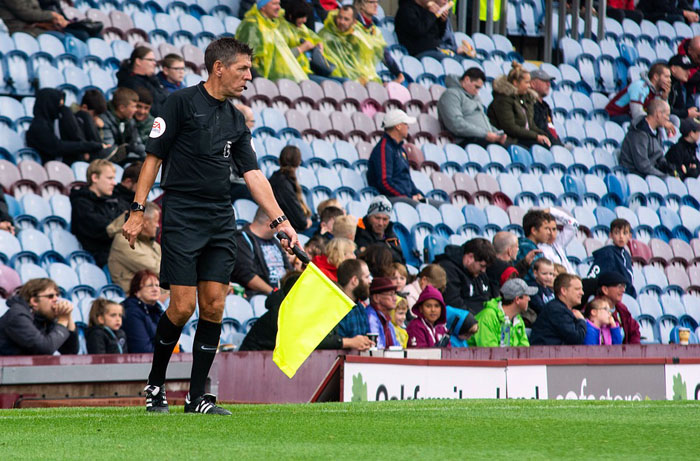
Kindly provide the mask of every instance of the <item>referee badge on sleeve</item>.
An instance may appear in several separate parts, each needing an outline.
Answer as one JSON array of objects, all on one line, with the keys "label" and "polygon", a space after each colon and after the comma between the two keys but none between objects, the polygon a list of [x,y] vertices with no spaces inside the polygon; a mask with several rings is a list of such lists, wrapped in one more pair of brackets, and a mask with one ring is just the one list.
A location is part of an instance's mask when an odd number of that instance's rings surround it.
[{"label": "referee badge on sleeve", "polygon": [[223,151],[223,154],[224,158],[229,158],[232,145],[232,141],[227,141]]},{"label": "referee badge on sleeve", "polygon": [[156,117],[152,126],[152,128],[149,134],[149,138],[157,138],[161,136],[165,132],[166,128],[166,124],[163,118],[159,117]]}]

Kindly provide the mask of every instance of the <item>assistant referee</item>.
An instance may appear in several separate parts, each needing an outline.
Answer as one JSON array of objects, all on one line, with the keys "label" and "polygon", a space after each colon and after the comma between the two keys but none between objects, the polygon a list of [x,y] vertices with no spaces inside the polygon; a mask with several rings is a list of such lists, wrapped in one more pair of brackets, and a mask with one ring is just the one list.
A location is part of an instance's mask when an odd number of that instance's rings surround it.
[{"label": "assistant referee", "polygon": [[276,201],[269,183],[258,167],[251,136],[244,117],[227,98],[240,96],[251,76],[252,48],[232,38],[221,38],[209,44],[205,52],[205,63],[209,76],[206,82],[171,93],[154,123],[146,147],[147,155],[139,177],[129,219],[121,231],[132,247],[143,226],[144,204],[162,163],[161,186],[163,190],[161,286],[171,290],[170,304],[157,326],[152,367],[145,390],[147,412],[169,412],[164,385],[167,366],[183,327],[194,312],[198,295],[200,313],[193,345],[193,360],[190,388],[185,405],[185,412],[230,415],[228,411],[216,405],[216,397],[205,393],[205,383],[219,343],[225,299],[236,256],[235,217],[231,203],[229,177],[231,169],[244,179],[254,199],[272,219],[271,227],[286,232],[291,241],[282,241],[288,250],[297,243],[297,236]]}]

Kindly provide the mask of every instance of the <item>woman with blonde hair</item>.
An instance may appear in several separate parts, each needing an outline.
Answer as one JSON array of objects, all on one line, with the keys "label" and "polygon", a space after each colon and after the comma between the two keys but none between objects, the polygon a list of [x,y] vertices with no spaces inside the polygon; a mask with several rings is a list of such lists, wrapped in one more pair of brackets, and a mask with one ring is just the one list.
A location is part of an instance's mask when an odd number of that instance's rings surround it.
[{"label": "woman with blonde hair", "polygon": [[551,142],[546,133],[537,126],[534,121],[534,104],[537,99],[537,95],[530,87],[531,75],[520,63],[514,62],[509,73],[498,78],[493,83],[493,100],[488,109],[487,114],[493,126],[504,131],[510,141],[528,148],[535,144],[540,144],[550,148]]},{"label": "woman with blonde hair", "polygon": [[312,261],[318,268],[332,280],[337,282],[337,269],[343,261],[355,258],[356,244],[351,240],[344,238],[334,238],[326,245],[324,253],[313,258]]},{"label": "woman with blonde hair", "polygon": [[279,157],[280,167],[269,179],[270,184],[274,192],[275,197],[281,208],[291,224],[297,232],[302,232],[311,226],[311,212],[304,199],[302,190],[297,178],[296,173],[297,168],[301,165],[301,153],[298,147],[290,145],[283,147]]}]

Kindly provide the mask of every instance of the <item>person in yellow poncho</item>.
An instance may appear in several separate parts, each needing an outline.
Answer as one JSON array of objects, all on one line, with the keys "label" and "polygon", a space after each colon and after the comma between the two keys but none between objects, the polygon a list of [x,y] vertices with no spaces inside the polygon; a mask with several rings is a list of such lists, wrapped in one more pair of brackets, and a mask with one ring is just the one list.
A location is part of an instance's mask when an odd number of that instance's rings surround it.
[{"label": "person in yellow poncho", "polygon": [[376,38],[377,41],[381,40],[383,49],[383,63],[384,63],[395,82],[400,83],[404,82],[404,76],[401,71],[399,66],[392,56],[388,47],[387,47],[381,32],[378,26],[378,20],[376,16],[378,9],[378,2],[375,0],[354,0],[353,5],[355,8],[357,21],[354,27],[363,32],[371,38]]},{"label": "person in yellow poncho", "polygon": [[292,0],[288,2],[284,11],[284,20],[280,19],[280,25],[279,29],[303,70],[308,74],[319,74],[318,78],[313,75],[309,75],[310,78],[318,80],[323,76],[328,75],[332,69],[329,68],[321,69],[315,64],[319,64],[318,54],[315,61],[309,59],[311,52],[317,53],[317,51],[323,54],[323,45],[319,36],[305,25],[309,16],[313,16],[312,5],[305,0]]},{"label": "person in yellow poncho", "polygon": [[319,33],[324,45],[328,59],[336,68],[330,76],[348,78],[358,81],[363,84],[369,81],[382,82],[376,71],[376,65],[383,60],[386,43],[380,33],[372,34],[359,27],[355,27],[356,23],[355,11],[354,7],[347,5],[337,10],[331,11],[324,22],[324,27]]},{"label": "person in yellow poncho", "polygon": [[[287,21],[279,17],[281,11],[280,0],[260,0],[246,13],[236,32],[236,38],[246,43],[253,48],[255,54],[253,60],[253,68],[261,76],[273,80],[285,78],[298,82],[308,79],[307,72],[303,69],[289,45],[282,30],[287,26],[280,25]],[[299,54],[303,54],[311,44],[301,44],[298,48]]]}]

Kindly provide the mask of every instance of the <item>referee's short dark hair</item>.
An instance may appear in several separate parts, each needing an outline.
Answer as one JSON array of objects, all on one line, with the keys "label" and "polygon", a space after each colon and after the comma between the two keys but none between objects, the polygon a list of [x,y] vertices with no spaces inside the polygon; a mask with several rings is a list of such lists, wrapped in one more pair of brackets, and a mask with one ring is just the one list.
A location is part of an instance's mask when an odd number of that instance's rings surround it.
[{"label": "referee's short dark hair", "polygon": [[238,55],[247,55],[252,57],[253,51],[249,45],[232,37],[222,37],[211,42],[206,48],[204,61],[208,73],[212,72],[214,63],[218,60],[222,62],[226,67],[235,61]]},{"label": "referee's short dark hair", "polygon": [[464,80],[467,76],[471,81],[480,80],[486,83],[486,77],[484,72],[480,68],[476,67],[471,67],[464,72],[460,80]]}]

